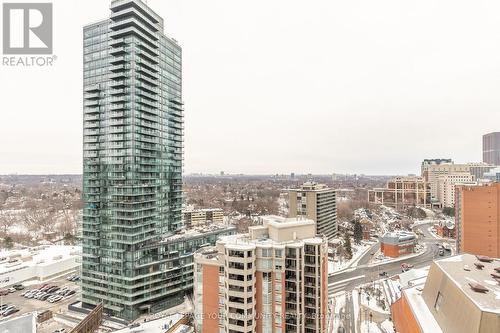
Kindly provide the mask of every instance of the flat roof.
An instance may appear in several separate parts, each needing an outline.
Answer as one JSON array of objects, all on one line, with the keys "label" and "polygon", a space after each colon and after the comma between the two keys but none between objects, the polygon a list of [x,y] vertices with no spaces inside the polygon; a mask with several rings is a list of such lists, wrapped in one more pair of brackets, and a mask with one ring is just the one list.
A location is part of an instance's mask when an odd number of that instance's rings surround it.
[{"label": "flat roof", "polygon": [[[475,255],[465,253],[463,254],[435,261],[435,263],[448,277],[463,293],[483,311],[500,314],[500,284],[490,275],[495,272],[495,268],[500,267],[500,259],[495,259],[491,262],[480,262]],[[468,283],[476,283],[485,287],[490,291],[483,293],[473,291]],[[475,263],[481,263],[485,267],[482,269],[476,268]],[[464,265],[469,267],[469,271],[464,270]]]},{"label": "flat roof", "polygon": [[145,322],[139,323],[139,325],[135,327],[130,327],[133,325],[129,325],[129,327],[112,332],[117,333],[161,333],[165,332],[181,319],[184,316],[180,313],[176,313],[165,317]]},{"label": "flat roof", "polygon": [[175,240],[179,240],[184,238],[186,239],[198,237],[207,234],[228,231],[235,231],[236,227],[231,225],[219,224],[210,224],[208,225],[198,226],[187,228],[182,229],[176,233],[163,238],[162,242],[167,242]]},{"label": "flat roof", "polygon": [[25,249],[0,251],[0,274],[16,270],[23,267],[27,267],[39,265],[49,265],[64,259],[81,255],[81,247],[77,246],[51,245],[44,245]]}]

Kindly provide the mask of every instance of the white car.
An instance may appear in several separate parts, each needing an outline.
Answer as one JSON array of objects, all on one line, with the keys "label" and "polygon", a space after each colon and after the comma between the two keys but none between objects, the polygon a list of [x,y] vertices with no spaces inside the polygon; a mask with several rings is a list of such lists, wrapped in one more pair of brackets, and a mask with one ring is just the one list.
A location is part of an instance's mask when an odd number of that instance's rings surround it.
[{"label": "white car", "polygon": [[51,297],[47,300],[51,303],[54,303],[60,301],[63,297],[59,295],[57,295],[55,296]]}]

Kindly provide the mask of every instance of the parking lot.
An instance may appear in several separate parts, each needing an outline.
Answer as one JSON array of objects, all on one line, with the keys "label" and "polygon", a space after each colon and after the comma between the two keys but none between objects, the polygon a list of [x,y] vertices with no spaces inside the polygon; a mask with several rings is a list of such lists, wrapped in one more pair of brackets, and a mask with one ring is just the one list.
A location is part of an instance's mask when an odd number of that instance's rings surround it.
[{"label": "parking lot", "polygon": [[[7,317],[0,316],[0,321],[26,313],[36,311],[41,312],[46,310],[50,310],[54,313],[59,313],[66,312],[68,304],[74,302],[80,295],[80,288],[77,281],[73,282],[67,280],[66,277],[74,274],[69,274],[50,280],[44,281],[40,283],[26,285],[25,289],[16,291],[5,296],[0,296],[0,306],[3,304],[9,304],[14,306],[19,309],[19,311]],[[69,296],[63,297],[59,302],[50,303],[47,299],[44,301],[33,298],[29,299],[20,295],[29,290],[37,289],[46,284],[52,286],[56,286],[62,289],[66,287],[71,290],[75,290],[75,293]]]}]

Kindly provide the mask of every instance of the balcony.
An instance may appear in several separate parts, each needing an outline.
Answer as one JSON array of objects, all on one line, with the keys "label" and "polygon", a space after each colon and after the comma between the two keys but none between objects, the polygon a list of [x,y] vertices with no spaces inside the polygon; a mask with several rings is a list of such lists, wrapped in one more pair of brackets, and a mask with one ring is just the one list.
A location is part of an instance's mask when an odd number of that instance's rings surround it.
[{"label": "balcony", "polygon": [[122,29],[127,29],[132,27],[136,29],[146,36],[151,40],[158,40],[157,31],[159,30],[153,25],[146,25],[137,17],[132,16],[119,20],[115,20],[111,23],[109,27],[111,30],[118,31]]},{"label": "balcony", "polygon": [[114,56],[118,56],[123,55],[127,53],[127,51],[125,47],[121,46],[122,47],[115,47],[110,50],[110,54]]}]

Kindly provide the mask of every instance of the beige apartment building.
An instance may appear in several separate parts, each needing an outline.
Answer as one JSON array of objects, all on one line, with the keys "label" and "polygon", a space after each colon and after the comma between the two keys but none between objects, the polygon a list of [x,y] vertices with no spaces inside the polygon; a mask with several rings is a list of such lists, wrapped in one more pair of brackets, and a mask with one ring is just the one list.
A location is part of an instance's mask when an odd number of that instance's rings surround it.
[{"label": "beige apartment building", "polygon": [[184,225],[188,227],[195,226],[204,225],[212,223],[221,224],[223,223],[224,214],[222,209],[218,208],[213,208],[211,209],[188,209],[183,211]]},{"label": "beige apartment building", "polygon": [[249,227],[249,233],[220,238],[215,247],[205,247],[194,253],[195,268],[194,299],[196,332],[205,333],[223,332],[228,333],[250,332],[263,333],[302,333],[327,332],[328,270],[327,266],[328,254],[326,237],[316,237],[316,224],[312,219],[299,218],[287,218],[276,216],[267,216],[262,218],[262,225]]},{"label": "beige apartment building", "polygon": [[492,165],[481,163],[468,163],[464,164],[442,163],[441,164],[427,165],[425,169],[424,179],[430,184],[431,200],[433,204],[444,206],[442,202],[439,201],[440,181],[440,177],[455,174],[469,174],[473,176],[473,180],[477,180],[483,178],[484,174],[495,167]]},{"label": "beige apartment building", "polygon": [[368,202],[376,204],[380,204],[399,209],[403,209],[407,207],[415,206],[430,207],[430,189],[428,184],[422,177],[410,176],[403,177],[396,177],[388,182],[385,188],[376,188],[368,191]]},{"label": "beige apartment building", "polygon": [[441,203],[442,207],[448,207],[452,208],[455,207],[455,189],[457,185],[473,185],[477,183],[474,180],[474,176],[469,173],[456,173],[447,175],[440,176],[438,180],[438,201]]},{"label": "beige apartment building", "polygon": [[445,163],[445,164],[434,165],[430,165],[427,169],[427,176],[426,180],[429,184],[430,188],[431,200],[433,204],[439,204],[438,194],[439,192],[439,181],[440,177],[452,174],[470,174],[470,166],[463,164],[449,164]]},{"label": "beige apartment building", "polygon": [[424,285],[416,283],[408,288],[403,288],[400,298],[391,305],[391,313],[396,331],[402,333],[500,333],[500,300],[498,296],[499,292],[500,270],[498,266],[498,259],[478,257],[465,253],[456,256],[436,261],[432,263]]},{"label": "beige apartment building", "polygon": [[305,182],[300,188],[287,190],[289,197],[289,217],[306,217],[315,221],[317,228],[317,234],[324,235],[330,240],[336,237],[338,233],[336,199],[336,193],[335,189],[329,188],[323,184],[318,184],[314,182]]}]

